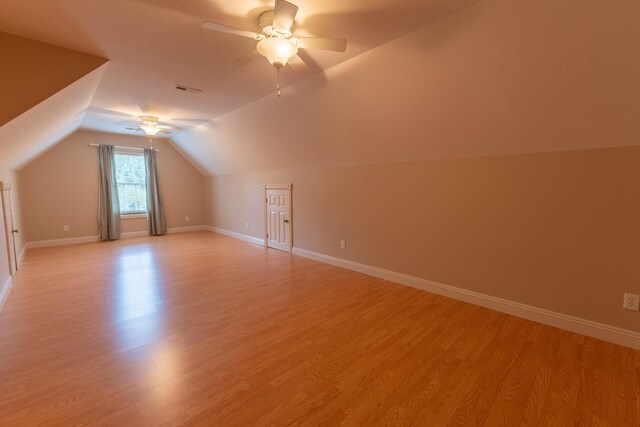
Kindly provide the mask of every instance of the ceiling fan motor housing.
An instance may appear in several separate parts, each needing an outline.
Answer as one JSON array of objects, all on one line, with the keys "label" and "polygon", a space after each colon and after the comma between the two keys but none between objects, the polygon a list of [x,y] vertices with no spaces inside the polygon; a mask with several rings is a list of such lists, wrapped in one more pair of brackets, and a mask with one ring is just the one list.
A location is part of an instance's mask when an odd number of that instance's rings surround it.
[{"label": "ceiling fan motor housing", "polygon": [[293,23],[289,30],[285,32],[280,31],[276,29],[273,25],[274,17],[274,10],[268,10],[259,15],[259,24],[263,34],[267,37],[280,36],[291,37],[293,29]]}]

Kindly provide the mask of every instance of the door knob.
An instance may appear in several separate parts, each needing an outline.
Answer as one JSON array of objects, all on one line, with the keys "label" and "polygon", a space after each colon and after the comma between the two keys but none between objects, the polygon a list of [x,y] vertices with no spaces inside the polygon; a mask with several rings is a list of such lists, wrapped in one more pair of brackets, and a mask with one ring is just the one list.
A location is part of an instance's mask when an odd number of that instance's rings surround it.
[{"label": "door knob", "polygon": [[290,220],[286,219],[282,221],[285,223],[289,223],[289,221]]}]

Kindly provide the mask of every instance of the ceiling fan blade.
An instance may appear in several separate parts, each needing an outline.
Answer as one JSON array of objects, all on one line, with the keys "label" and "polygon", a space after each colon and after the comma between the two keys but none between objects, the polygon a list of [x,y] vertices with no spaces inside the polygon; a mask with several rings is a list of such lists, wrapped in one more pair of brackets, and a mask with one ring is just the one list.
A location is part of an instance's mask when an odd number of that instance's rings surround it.
[{"label": "ceiling fan blade", "polygon": [[260,34],[251,31],[238,29],[209,21],[205,21],[203,24],[203,28],[204,28],[216,31],[228,33],[246,37],[258,40],[263,39],[261,38],[265,37]]},{"label": "ceiling fan blade", "polygon": [[289,59],[287,63],[292,69],[296,74],[302,75],[307,74],[310,70],[309,66],[297,55],[296,55]]},{"label": "ceiling fan blade", "polygon": [[168,130],[162,129],[158,132],[164,134],[171,134],[172,132]]},{"label": "ceiling fan blade", "polygon": [[242,66],[247,64],[260,56],[260,54],[256,51],[258,50],[253,49],[252,51],[248,53],[233,61],[231,64]]},{"label": "ceiling fan blade", "polygon": [[157,127],[163,130],[182,130],[182,128],[178,126],[175,126],[167,124],[159,124]]},{"label": "ceiling fan blade", "polygon": [[288,32],[291,28],[298,10],[297,6],[284,0],[275,0],[274,16],[273,21],[273,27],[277,30],[281,32]]},{"label": "ceiling fan blade", "polygon": [[315,49],[340,52],[345,52],[347,43],[346,39],[338,38],[329,38],[307,37],[299,37],[298,40],[298,44],[300,48],[307,49]]},{"label": "ceiling fan blade", "polygon": [[170,118],[170,120],[175,122],[192,123],[199,124],[207,122],[211,120],[211,118],[189,118],[174,117]]}]

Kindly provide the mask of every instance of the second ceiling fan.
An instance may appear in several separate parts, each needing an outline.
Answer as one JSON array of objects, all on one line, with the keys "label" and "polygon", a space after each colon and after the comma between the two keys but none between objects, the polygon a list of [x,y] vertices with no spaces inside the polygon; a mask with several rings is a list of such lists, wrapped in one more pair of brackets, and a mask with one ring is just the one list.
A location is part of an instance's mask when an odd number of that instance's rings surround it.
[{"label": "second ceiling fan", "polygon": [[288,64],[297,74],[304,74],[309,72],[309,67],[298,55],[298,49],[316,49],[340,52],[346,51],[346,40],[341,38],[298,37],[293,35],[291,30],[298,10],[297,6],[284,0],[275,0],[274,9],[262,13],[259,18],[259,24],[262,29],[262,33],[239,29],[208,21],[204,22],[203,27],[209,29],[251,38],[257,41],[256,49],[234,61],[234,64],[243,65],[256,58],[258,54],[264,56],[278,71]]}]

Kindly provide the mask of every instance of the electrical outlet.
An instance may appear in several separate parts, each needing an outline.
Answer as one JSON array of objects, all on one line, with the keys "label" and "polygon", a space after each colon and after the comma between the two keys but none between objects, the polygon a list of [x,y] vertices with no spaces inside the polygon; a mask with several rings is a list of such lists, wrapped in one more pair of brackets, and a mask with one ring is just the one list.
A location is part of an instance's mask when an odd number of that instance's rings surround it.
[{"label": "electrical outlet", "polygon": [[629,293],[625,293],[624,295],[624,299],[623,308],[634,311],[639,311],[640,307],[640,295],[631,294]]},{"label": "electrical outlet", "polygon": [[69,230],[69,226],[67,225],[63,225],[63,230],[64,232],[68,232]]},{"label": "electrical outlet", "polygon": [[249,228],[249,223],[247,222],[245,223],[244,224],[244,228],[247,229]]},{"label": "electrical outlet", "polygon": [[190,217],[188,216],[186,216],[185,220],[186,222],[190,222]]},{"label": "electrical outlet", "polygon": [[341,249],[345,249],[346,247],[346,242],[345,240],[341,240],[340,243],[340,247]]}]

